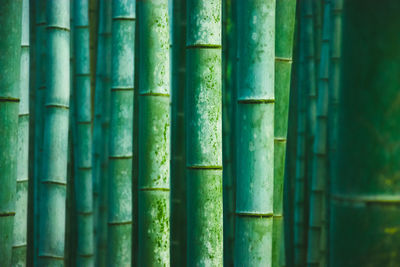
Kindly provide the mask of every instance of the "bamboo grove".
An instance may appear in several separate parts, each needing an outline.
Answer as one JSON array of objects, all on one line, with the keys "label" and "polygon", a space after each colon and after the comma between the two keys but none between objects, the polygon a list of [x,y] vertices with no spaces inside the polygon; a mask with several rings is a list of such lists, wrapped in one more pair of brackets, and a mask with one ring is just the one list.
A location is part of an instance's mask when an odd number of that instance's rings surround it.
[{"label": "bamboo grove", "polygon": [[400,259],[400,187],[398,179],[400,116],[399,92],[400,78],[399,1],[348,0],[0,0],[0,266],[260,266],[287,267],[397,266]]}]

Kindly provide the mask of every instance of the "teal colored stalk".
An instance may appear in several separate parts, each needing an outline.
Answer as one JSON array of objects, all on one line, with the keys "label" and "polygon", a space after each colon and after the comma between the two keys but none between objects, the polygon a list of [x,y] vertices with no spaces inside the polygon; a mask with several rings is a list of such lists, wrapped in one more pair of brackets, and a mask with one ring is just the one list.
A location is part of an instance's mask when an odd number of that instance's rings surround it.
[{"label": "teal colored stalk", "polygon": [[324,227],[325,220],[324,216],[326,207],[326,192],[327,170],[327,133],[329,81],[330,45],[330,33],[331,27],[330,23],[331,16],[330,12],[331,6],[330,0],[325,0],[324,5],[324,12],[323,31],[321,51],[321,57],[319,73],[318,86],[317,112],[316,131],[315,140],[313,146],[313,152],[310,187],[311,185],[310,200],[310,207],[308,233],[307,266],[325,266],[324,258],[321,249],[322,231]]},{"label": "teal colored stalk", "polygon": [[[362,266],[397,266],[400,260],[400,239],[399,222],[400,186],[398,176],[399,172],[398,159],[400,155],[399,137],[400,125],[399,87],[400,81],[400,37],[398,33],[400,22],[398,15],[400,11],[400,1],[390,0],[380,3],[371,0],[343,1],[343,19],[341,39],[341,55],[339,113],[337,148],[337,175],[331,178],[330,257],[329,265],[333,267]],[[340,10],[335,2],[334,12]]]},{"label": "teal colored stalk", "polygon": [[298,49],[299,49],[297,90],[297,131],[296,154],[296,163],[294,202],[294,241],[294,266],[304,266],[306,259],[306,229],[307,225],[305,219],[305,211],[306,201],[305,196],[306,174],[306,164],[305,160],[306,156],[306,131],[307,111],[306,107],[307,97],[307,91],[305,81],[306,68],[305,67],[305,32],[303,15],[304,17],[304,3],[300,3],[299,13],[301,17],[300,22]]},{"label": "teal colored stalk", "polygon": [[76,165],[75,187],[76,203],[77,240],[76,255],[76,266],[94,266],[93,212],[92,171],[92,160],[91,156],[92,144],[92,126],[91,121],[92,117],[91,106],[90,59],[89,42],[89,0],[74,0],[74,35],[75,71],[74,94],[75,120],[75,125],[76,147],[74,157]]},{"label": "teal colored stalk", "polygon": [[171,113],[171,245],[171,266],[185,266],[186,262],[186,190],[185,167],[184,120],[184,97],[185,91],[186,59],[184,51],[186,42],[185,34],[186,28],[186,1],[180,0],[174,0],[172,10],[172,32],[171,36],[172,42],[172,67],[171,72],[172,76],[171,85],[171,98],[172,102]]},{"label": "teal colored stalk", "polygon": [[169,35],[170,31],[168,17],[168,1],[163,0],[138,1],[139,15],[139,69],[139,150],[138,156],[139,162],[138,195],[139,211],[139,250],[138,254],[139,266],[143,266],[150,262],[155,265],[164,266],[170,265],[170,179],[170,66],[170,39]]},{"label": "teal colored stalk", "polygon": [[283,243],[283,193],[285,165],[289,110],[289,104],[291,77],[293,48],[294,31],[296,8],[296,0],[277,0],[276,5],[276,22],[275,29],[276,33],[275,44],[275,100],[274,123],[274,175],[273,222],[272,266],[280,266]]},{"label": "teal colored stalk", "polygon": [[187,92],[185,104],[186,158],[187,200],[187,266],[221,266],[223,262],[223,213],[222,178],[222,80],[221,25],[222,13],[220,0],[189,0],[187,4],[186,66],[187,70],[186,83]]},{"label": "teal colored stalk", "polygon": [[[343,0],[332,0],[331,17],[332,22],[330,60],[330,83],[328,111],[329,112],[328,123],[328,176],[327,187],[329,192],[331,180],[335,178],[337,174],[337,162],[336,155],[337,151],[338,125],[339,97],[339,90],[341,63],[341,57],[342,24],[342,18]],[[322,236],[321,247],[326,249],[327,258],[329,258],[329,242],[328,233],[324,233]],[[327,200],[328,202],[325,219],[327,220],[325,229],[329,228],[330,205],[328,196]]]},{"label": "teal colored stalk", "polygon": [[322,0],[312,0],[313,18],[314,47],[315,61],[315,66],[316,76],[315,74],[316,83],[318,83],[319,77],[320,77],[318,73],[320,69],[321,53],[322,42],[323,28],[322,30],[323,25],[324,5],[323,6],[324,1]]},{"label": "teal colored stalk", "polygon": [[224,234],[223,238],[224,244],[224,266],[233,266],[234,260],[234,243],[235,207],[235,186],[236,182],[234,161],[235,157],[234,150],[234,140],[235,124],[234,115],[236,88],[235,68],[237,59],[236,48],[236,41],[234,37],[235,29],[235,13],[236,5],[234,0],[222,1],[223,28],[222,33],[223,38],[222,43],[223,66],[222,73],[223,80],[222,99],[223,99],[222,120],[223,162],[224,169],[223,174],[223,204],[224,218],[223,226]]},{"label": "teal colored stalk", "polygon": [[110,131],[109,127],[110,117],[110,100],[109,102],[111,91],[111,38],[111,1],[102,1],[103,5],[103,14],[101,18],[104,28],[101,34],[104,43],[103,48],[103,64],[102,62],[103,73],[102,78],[103,88],[100,92],[102,99],[102,111],[101,122],[102,142],[100,148],[100,159],[101,165],[99,197],[99,221],[97,245],[97,252],[96,265],[101,266],[106,266],[107,260],[108,234],[108,192],[109,170],[109,137]]},{"label": "teal colored stalk", "polygon": [[17,170],[18,144],[18,118],[20,87],[21,42],[21,22],[22,0],[13,1],[1,0],[0,3],[0,34],[2,39],[0,43],[0,130],[0,179],[1,183],[0,192],[0,261],[2,265],[11,266],[14,220],[16,209],[16,192]]},{"label": "teal colored stalk", "polygon": [[235,266],[271,266],[272,256],[273,201],[274,171],[274,105],[275,99],[274,95],[275,55],[275,10],[276,4],[275,0],[251,0],[237,2],[237,23],[238,49],[237,121],[236,145],[237,167],[235,245]]},{"label": "teal colored stalk", "polygon": [[21,48],[20,92],[19,114],[18,125],[18,154],[16,195],[16,214],[14,220],[14,231],[12,257],[12,266],[26,266],[27,254],[27,228],[28,196],[28,181],[29,131],[29,61],[30,57],[29,50],[29,0],[22,0],[22,23]]},{"label": "teal colored stalk", "polygon": [[46,48],[49,54],[47,61],[46,76],[47,88],[45,106],[43,156],[40,191],[39,241],[38,258],[38,265],[56,265],[61,264],[64,260],[65,223],[66,201],[68,143],[70,82],[70,49],[69,37],[70,9],[70,2],[66,0],[47,1],[47,44]]},{"label": "teal colored stalk", "polygon": [[[111,81],[110,124],[109,151],[109,170],[108,193],[108,202],[110,208],[108,212],[108,235],[107,258],[107,265],[112,266],[125,266],[130,265],[132,257],[131,241],[132,229],[132,169],[133,147],[133,114],[134,88],[134,57],[135,17],[136,13],[134,0],[124,1],[112,0],[112,39],[111,62]],[[104,98],[105,102],[109,99]]]},{"label": "teal colored stalk", "polygon": [[42,169],[43,153],[43,141],[44,119],[44,106],[46,87],[46,58],[47,54],[46,43],[46,26],[47,22],[46,15],[46,0],[35,0],[35,6],[36,42],[35,53],[37,69],[36,73],[35,92],[36,90],[35,101],[35,126],[34,162],[34,175],[33,179],[34,195],[34,219],[33,249],[33,265],[37,266],[38,247],[39,237],[39,210],[40,182]]}]

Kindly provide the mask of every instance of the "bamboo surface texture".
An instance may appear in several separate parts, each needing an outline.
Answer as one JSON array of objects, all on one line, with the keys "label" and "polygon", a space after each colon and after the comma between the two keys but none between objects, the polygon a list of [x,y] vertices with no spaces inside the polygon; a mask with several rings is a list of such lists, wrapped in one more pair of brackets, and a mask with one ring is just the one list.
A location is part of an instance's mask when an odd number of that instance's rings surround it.
[{"label": "bamboo surface texture", "polygon": [[399,144],[400,110],[398,100],[400,78],[398,74],[400,70],[400,38],[397,32],[400,25],[398,18],[400,10],[400,1],[385,1],[385,5],[377,5],[375,1],[359,1],[344,1],[343,11],[341,72],[338,140],[337,163],[337,175],[333,177],[331,182],[330,247],[330,266],[397,266],[400,259],[399,248],[400,233],[398,229],[399,215],[399,205],[398,160],[400,153]]},{"label": "bamboo surface texture", "polygon": [[280,266],[283,241],[283,193],[286,149],[289,111],[289,103],[291,76],[293,47],[294,31],[296,8],[296,1],[292,0],[276,0],[276,23],[275,27],[276,31],[275,44],[275,100],[274,123],[274,170],[273,217],[273,234],[272,257],[272,266]]},{"label": "bamboo surface texture", "polygon": [[22,0],[14,1],[8,1],[4,0],[0,2],[0,18],[2,42],[0,42],[0,78],[0,133],[1,137],[0,142],[0,180],[1,184],[0,191],[0,262],[7,266],[11,265],[14,220],[16,209],[16,191],[17,169],[18,141],[18,118],[20,87],[21,25]]},{"label": "bamboo surface texture", "polygon": [[202,0],[189,0],[187,4],[187,29],[186,42],[187,74],[186,83],[187,89],[185,106],[186,118],[186,168],[187,190],[187,265],[221,266],[223,261],[223,241],[222,226],[223,222],[222,197],[222,115],[221,36],[222,20],[221,0],[206,1]]},{"label": "bamboo surface texture", "polygon": [[69,70],[70,64],[70,45],[69,41],[70,6],[70,2],[66,0],[48,1],[46,7],[47,29],[47,44],[46,48],[48,53],[46,69],[46,83],[47,85],[45,103],[42,174],[40,175],[39,228],[40,235],[39,237],[38,260],[38,265],[57,265],[64,261],[64,254],[65,224],[67,173],[68,139],[69,106],[70,88],[70,73],[63,70]]},{"label": "bamboo surface texture", "polygon": [[237,112],[236,116],[237,124],[236,140],[237,170],[235,243],[235,264],[239,266],[247,265],[254,266],[270,266],[272,254],[273,203],[274,149],[274,104],[275,100],[274,93],[275,37],[275,1],[250,0],[237,2],[237,11],[238,61],[237,69],[238,73],[237,96]]},{"label": "bamboo surface texture", "polygon": [[18,160],[17,171],[16,198],[16,214],[14,220],[12,260],[12,266],[26,266],[27,248],[27,230],[28,194],[28,165],[29,143],[29,63],[30,59],[29,44],[29,30],[30,25],[29,12],[29,0],[22,0],[22,22],[21,45],[21,54],[20,85],[19,98],[20,96],[18,126],[18,152],[17,156]]},{"label": "bamboo surface texture", "polygon": [[168,13],[168,1],[152,1],[139,1],[139,52],[141,56],[139,60],[139,176],[138,184],[139,210],[139,265],[144,265],[150,262],[156,265],[170,265],[170,259],[170,167],[170,126],[171,122],[170,103],[170,33]]},{"label": "bamboo surface texture", "polygon": [[111,95],[110,99],[104,98],[104,101],[110,101],[110,129],[109,144],[109,166],[108,189],[108,226],[107,265],[125,266],[130,264],[132,259],[131,241],[132,233],[132,184],[133,132],[134,56],[134,46],[136,10],[134,0],[124,1],[113,0],[112,3],[112,36],[111,65],[111,88],[106,90],[111,90]]}]

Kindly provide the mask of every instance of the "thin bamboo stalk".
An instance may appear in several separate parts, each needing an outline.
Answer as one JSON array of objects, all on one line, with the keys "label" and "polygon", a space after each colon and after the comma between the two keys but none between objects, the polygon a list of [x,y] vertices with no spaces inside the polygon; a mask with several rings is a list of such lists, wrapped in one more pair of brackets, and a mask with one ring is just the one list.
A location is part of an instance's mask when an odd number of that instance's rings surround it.
[{"label": "thin bamboo stalk", "polygon": [[16,214],[14,220],[13,249],[12,247],[12,266],[26,266],[27,248],[27,223],[28,201],[28,184],[29,138],[29,61],[30,57],[29,50],[29,30],[30,25],[29,12],[29,0],[22,0],[22,22],[21,45],[21,53],[20,88],[19,96],[20,98],[19,108],[18,129],[18,152],[17,156],[18,160],[17,171],[16,200]]},{"label": "thin bamboo stalk", "polygon": [[91,104],[91,85],[89,39],[89,0],[76,0],[74,3],[74,39],[75,67],[74,101],[75,105],[75,127],[77,144],[74,157],[77,171],[75,181],[76,209],[77,237],[76,266],[94,266],[94,261],[93,214],[92,163],[91,153],[92,147],[92,134],[91,130],[92,126],[91,121],[92,117]]},{"label": "thin bamboo stalk", "polygon": [[328,113],[329,78],[331,23],[331,13],[330,15],[331,5],[330,0],[325,0],[324,6],[323,32],[321,50],[321,58],[319,71],[318,88],[317,111],[316,131],[315,140],[313,146],[313,152],[311,176],[310,209],[308,231],[308,235],[307,266],[324,266],[321,260],[323,255],[320,251],[323,225],[325,221],[324,217],[326,205],[325,203],[326,197],[327,165],[327,135]]},{"label": "thin bamboo stalk", "polygon": [[296,0],[277,0],[276,5],[276,22],[275,29],[276,33],[275,44],[275,100],[274,123],[274,172],[273,223],[272,263],[272,266],[280,266],[281,260],[280,260],[283,244],[283,193],[287,135],[288,128],[289,106],[293,46],[296,4]]},{"label": "thin bamboo stalk", "polygon": [[400,260],[400,249],[399,214],[400,192],[397,178],[399,173],[398,160],[400,153],[399,140],[400,120],[399,96],[400,72],[400,38],[398,31],[400,24],[398,17],[400,10],[400,2],[392,0],[379,4],[371,0],[343,1],[343,19],[341,39],[342,43],[339,95],[340,110],[339,115],[337,147],[337,175],[333,177],[331,185],[330,266],[396,266]]},{"label": "thin bamboo stalk", "polygon": [[0,262],[6,266],[11,266],[14,220],[16,209],[16,191],[17,169],[18,141],[18,119],[20,83],[21,45],[21,22],[22,0],[14,1],[1,0],[0,7],[0,34],[2,37],[0,44],[0,102],[0,152],[0,179],[1,183],[0,192]]},{"label": "thin bamboo stalk", "polygon": [[70,2],[66,0],[60,0],[58,1],[47,1],[46,13],[47,21],[47,44],[46,48],[49,54],[47,61],[46,79],[47,89],[45,103],[44,134],[42,172],[41,176],[39,229],[40,233],[38,255],[38,265],[57,265],[64,261],[65,221],[66,201],[68,141],[68,133],[70,85],[70,72],[69,74],[70,62],[69,26],[70,20]]},{"label": "thin bamboo stalk", "polygon": [[274,146],[274,79],[275,69],[274,65],[275,53],[275,0],[251,0],[237,2],[238,67],[237,104],[237,172],[235,254],[235,265],[270,266],[272,257],[273,198]]},{"label": "thin bamboo stalk", "polygon": [[186,63],[187,72],[186,83],[187,92],[185,101],[186,161],[187,196],[187,265],[221,266],[223,261],[223,215],[222,182],[222,93],[221,60],[221,0],[208,1],[200,0],[191,0],[187,2]]},{"label": "thin bamboo stalk", "polygon": [[168,1],[152,1],[139,1],[139,55],[143,56],[139,58],[139,176],[138,184],[139,218],[139,266],[144,265],[149,262],[161,266],[170,264],[170,237],[169,233],[170,227],[170,205],[169,201],[170,193],[170,84],[170,43],[168,15]]},{"label": "thin bamboo stalk", "polygon": [[185,266],[186,262],[186,190],[185,167],[184,120],[184,105],[185,83],[186,67],[185,69],[186,60],[185,53],[182,53],[186,43],[185,33],[186,29],[186,1],[178,0],[174,0],[172,10],[172,61],[171,63],[172,67],[171,71],[172,75],[171,86],[172,99],[171,116],[171,266]]}]

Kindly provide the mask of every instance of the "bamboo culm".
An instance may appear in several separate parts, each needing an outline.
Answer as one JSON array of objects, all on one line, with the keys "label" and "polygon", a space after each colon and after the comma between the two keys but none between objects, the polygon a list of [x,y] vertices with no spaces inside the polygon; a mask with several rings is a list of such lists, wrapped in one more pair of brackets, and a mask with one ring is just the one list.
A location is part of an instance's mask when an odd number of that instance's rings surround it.
[{"label": "bamboo culm", "polygon": [[[336,60],[340,59],[339,110],[336,175],[331,178],[330,217],[330,245],[329,266],[335,267],[360,266],[396,266],[400,260],[400,233],[397,229],[399,220],[400,188],[398,182],[398,159],[400,155],[399,139],[400,123],[399,89],[400,79],[399,73],[400,69],[400,37],[397,33],[400,26],[398,15],[400,11],[400,2],[393,0],[385,1],[385,5],[378,5],[374,0],[356,1],[343,1],[343,23],[341,27],[341,52],[337,51]],[[340,11],[339,2],[334,2],[334,12]],[[339,40],[334,40],[332,49],[338,49],[335,46]],[[334,21],[334,32],[338,25]]]},{"label": "bamboo culm", "polygon": [[[134,83],[134,58],[135,16],[136,12],[134,0],[124,1],[112,0],[112,37],[111,72],[110,132],[113,134],[109,136],[109,166],[108,199],[109,206],[108,215],[108,234],[107,265],[125,266],[130,264],[132,259],[131,243],[132,231],[132,169],[133,147],[133,109],[134,93],[133,89]],[[104,98],[105,102],[109,98]]]},{"label": "bamboo culm", "polygon": [[93,213],[92,164],[91,152],[92,148],[92,135],[91,130],[92,126],[91,101],[90,64],[89,41],[89,0],[76,0],[74,3],[74,40],[75,64],[74,102],[75,114],[75,131],[77,144],[74,157],[76,164],[76,175],[74,180],[75,184],[76,206],[77,241],[76,266],[94,266]]},{"label": "bamboo culm", "polygon": [[186,79],[185,123],[187,199],[187,265],[221,266],[223,261],[223,215],[222,182],[222,89],[221,62],[222,58],[221,51],[221,26],[222,13],[220,0],[205,1],[201,0],[189,0],[187,4],[186,59],[187,74]]},{"label": "bamboo culm", "polygon": [[27,257],[27,230],[28,194],[28,177],[29,129],[29,62],[30,57],[29,46],[29,32],[30,28],[29,9],[29,0],[22,0],[22,23],[21,46],[20,90],[19,97],[20,96],[18,126],[18,152],[17,156],[18,160],[17,171],[16,200],[16,214],[14,220],[13,248],[12,253],[12,266],[25,266]]},{"label": "bamboo culm", "polygon": [[237,128],[236,137],[237,149],[236,153],[237,159],[236,215],[235,236],[235,265],[270,266],[272,254],[273,201],[274,149],[274,78],[275,70],[274,66],[275,54],[275,10],[276,4],[274,0],[265,1],[257,0],[237,1],[237,16],[238,64],[237,69],[238,73],[237,96]]},{"label": "bamboo culm", "polygon": [[0,0],[0,20],[2,41],[0,43],[0,64],[1,68],[0,73],[0,134],[1,138],[0,143],[0,179],[1,183],[0,192],[0,262],[6,266],[11,266],[14,220],[16,209],[16,196],[17,164],[18,146],[18,118],[20,87],[21,33],[21,22],[22,0],[12,1]]},{"label": "bamboo culm", "polygon": [[45,104],[44,132],[42,172],[40,182],[40,204],[39,229],[40,235],[39,239],[38,260],[38,265],[56,265],[64,261],[64,250],[66,199],[68,142],[70,82],[70,76],[69,71],[64,72],[70,68],[70,45],[69,41],[70,5],[70,1],[64,0],[58,1],[47,1],[46,11],[47,23],[47,44],[46,48],[49,54],[47,59],[46,82],[47,86]]},{"label": "bamboo culm", "polygon": [[170,194],[170,126],[171,122],[170,105],[170,35],[168,16],[168,1],[161,0],[139,1],[139,55],[143,55],[139,60],[139,157],[138,197],[139,227],[139,249],[138,254],[140,266],[152,261],[156,265],[170,265],[170,216],[170,204],[169,200]]},{"label": "bamboo culm", "polygon": [[320,62],[319,66],[318,93],[317,104],[316,131],[313,149],[311,176],[310,187],[311,185],[310,200],[310,205],[308,233],[307,265],[311,267],[314,266],[325,266],[325,262],[324,258],[325,251],[321,252],[321,242],[325,242],[323,230],[326,219],[325,213],[326,205],[327,159],[327,137],[328,115],[329,78],[330,52],[330,46],[331,16],[330,12],[331,8],[331,4],[329,0],[325,0],[324,5],[323,31]]},{"label": "bamboo culm", "polygon": [[274,122],[274,158],[273,213],[273,233],[272,256],[272,266],[279,266],[282,259],[281,255],[283,246],[283,193],[286,149],[289,111],[289,102],[291,77],[293,46],[295,18],[296,10],[296,1],[292,0],[276,0],[276,23],[275,27],[276,31],[275,44],[275,99]]},{"label": "bamboo culm", "polygon": [[172,103],[171,112],[171,245],[171,266],[183,266],[186,261],[186,190],[185,167],[184,120],[184,105],[185,83],[186,67],[185,69],[186,60],[185,53],[181,53],[185,48],[186,40],[185,36],[186,26],[186,1],[178,0],[174,0],[172,8],[172,32],[171,36],[172,42],[171,79],[171,99]]}]

